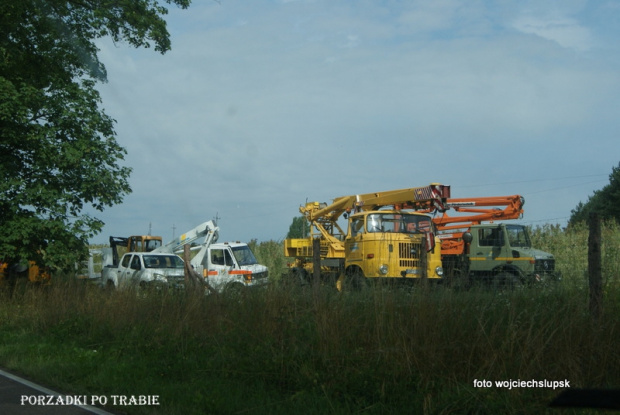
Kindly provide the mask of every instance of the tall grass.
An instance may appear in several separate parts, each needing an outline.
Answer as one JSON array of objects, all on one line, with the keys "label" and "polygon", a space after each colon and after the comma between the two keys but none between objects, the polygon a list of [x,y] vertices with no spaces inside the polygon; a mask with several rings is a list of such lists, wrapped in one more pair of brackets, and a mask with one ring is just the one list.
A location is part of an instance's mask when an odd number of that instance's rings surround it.
[{"label": "tall grass", "polygon": [[275,280],[279,280],[282,274],[287,271],[287,258],[284,257],[283,241],[264,241],[259,243],[255,240],[253,240],[248,244],[257,258],[258,262],[268,267],[270,276]]},{"label": "tall grass", "polygon": [[[137,295],[134,291],[107,293],[72,280],[58,281],[46,290],[20,289],[10,296],[4,291],[0,308],[0,364],[72,394],[113,395],[160,395],[161,406],[113,408],[131,413],[167,414],[216,413],[426,413],[554,413],[545,406],[560,391],[549,388],[527,388],[475,387],[473,381],[530,380],[569,381],[571,387],[620,387],[619,321],[620,289],[610,282],[617,281],[617,255],[607,251],[618,244],[618,230],[605,226],[604,268],[609,271],[603,316],[594,322],[588,313],[582,262],[588,251],[583,243],[585,229],[569,233],[554,227],[534,230],[540,248],[555,253],[566,279],[558,286],[507,292],[455,291],[442,287],[419,285],[409,292],[378,286],[363,292],[339,294],[329,287],[285,288],[275,283],[266,290],[245,293],[242,299],[184,294]],[[253,249],[258,256],[271,251],[275,263],[279,243],[272,242]]]},{"label": "tall grass", "polygon": [[[580,287],[587,287],[588,251],[588,245],[589,229],[585,223],[579,223],[570,229],[564,229],[557,225],[546,225],[531,229],[532,245],[537,248],[551,253],[555,256],[557,269],[561,271],[566,285]],[[601,227],[603,279],[604,286],[620,284],[620,227],[616,221],[604,222]]]}]

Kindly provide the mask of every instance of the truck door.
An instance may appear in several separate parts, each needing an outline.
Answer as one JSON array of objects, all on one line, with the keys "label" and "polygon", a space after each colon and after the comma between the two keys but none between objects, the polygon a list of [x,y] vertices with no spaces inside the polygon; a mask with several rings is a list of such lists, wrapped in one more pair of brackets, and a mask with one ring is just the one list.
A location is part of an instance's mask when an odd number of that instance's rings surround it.
[{"label": "truck door", "polygon": [[363,243],[364,223],[364,216],[358,216],[350,219],[349,226],[349,236],[345,241],[345,256],[347,260],[347,266],[354,264],[362,268],[363,254]]},{"label": "truck door", "polygon": [[209,257],[208,278],[209,284],[215,288],[222,287],[231,282],[229,271],[233,269],[234,264],[232,256],[228,249],[214,248],[210,249]]},{"label": "truck door", "polygon": [[125,284],[126,272],[130,265],[132,255],[126,253],[121,259],[116,271],[116,278],[115,285],[118,287]]},{"label": "truck door", "polygon": [[505,256],[504,248],[506,244],[504,228],[501,226],[490,226],[488,227],[482,227],[477,229],[477,239],[476,243],[472,245],[470,249],[471,269],[477,271],[491,271],[497,264],[498,258]]},{"label": "truck door", "polygon": [[140,255],[127,255],[123,258],[119,272],[119,284],[128,284],[132,283],[132,281],[137,271],[138,271],[142,268],[141,264]]}]

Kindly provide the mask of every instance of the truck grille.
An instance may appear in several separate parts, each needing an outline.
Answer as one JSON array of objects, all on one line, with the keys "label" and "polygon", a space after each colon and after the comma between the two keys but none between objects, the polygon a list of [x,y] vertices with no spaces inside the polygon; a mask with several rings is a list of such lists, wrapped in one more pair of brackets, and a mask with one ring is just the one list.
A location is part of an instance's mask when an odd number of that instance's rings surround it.
[{"label": "truck grille", "polygon": [[419,262],[420,258],[420,254],[422,251],[422,245],[418,243],[399,243],[399,263],[401,268],[414,268],[418,267]]},{"label": "truck grille", "polygon": [[535,272],[544,273],[550,272],[554,272],[555,268],[555,260],[553,259],[537,259],[535,262]]}]

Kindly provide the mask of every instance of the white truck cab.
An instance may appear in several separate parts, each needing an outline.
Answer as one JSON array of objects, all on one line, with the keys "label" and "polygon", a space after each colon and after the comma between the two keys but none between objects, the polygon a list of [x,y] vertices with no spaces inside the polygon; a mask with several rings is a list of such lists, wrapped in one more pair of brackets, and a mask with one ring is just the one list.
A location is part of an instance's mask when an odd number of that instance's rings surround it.
[{"label": "white truck cab", "polygon": [[226,289],[231,289],[247,287],[256,287],[265,285],[268,281],[268,271],[267,267],[258,263],[254,255],[249,247],[246,243],[238,242],[225,242],[223,243],[213,243],[206,247],[197,254],[191,262],[195,270],[206,279],[207,282],[216,290],[221,292]]}]

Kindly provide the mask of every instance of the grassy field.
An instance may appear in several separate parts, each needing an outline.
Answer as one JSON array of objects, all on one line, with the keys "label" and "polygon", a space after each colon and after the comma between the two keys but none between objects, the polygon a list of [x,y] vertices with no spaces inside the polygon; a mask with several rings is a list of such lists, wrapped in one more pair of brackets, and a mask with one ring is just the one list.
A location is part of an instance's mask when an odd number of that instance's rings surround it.
[{"label": "grassy field", "polygon": [[[0,367],[26,375],[68,394],[109,397],[107,408],[129,414],[181,414],[366,413],[479,414],[566,413],[546,406],[562,388],[542,387],[500,387],[495,381],[568,381],[571,387],[620,388],[620,286],[620,231],[614,223],[603,226],[604,307],[602,316],[595,322],[588,313],[587,266],[587,228],[567,232],[553,225],[532,230],[536,247],[554,253],[565,280],[560,285],[500,293],[481,290],[458,292],[443,287],[419,286],[410,291],[377,288],[361,293],[338,293],[324,286],[317,290],[284,289],[278,283],[263,291],[249,293],[241,299],[186,294],[139,296],[131,292],[104,292],[92,286],[58,278],[51,287],[0,292]],[[273,271],[285,268],[281,243],[271,241],[253,245],[257,257]],[[159,405],[111,406],[112,396],[158,396]],[[568,413],[594,413],[581,410]]]}]

